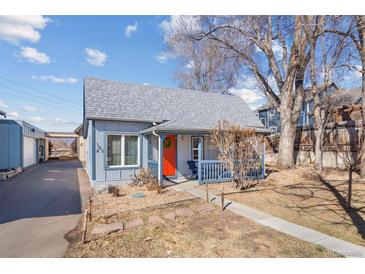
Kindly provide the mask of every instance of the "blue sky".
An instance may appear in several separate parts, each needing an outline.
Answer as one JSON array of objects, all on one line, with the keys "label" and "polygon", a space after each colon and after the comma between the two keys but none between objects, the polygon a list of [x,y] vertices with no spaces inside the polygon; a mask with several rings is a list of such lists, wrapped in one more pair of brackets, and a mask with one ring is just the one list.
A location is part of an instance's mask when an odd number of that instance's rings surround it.
[{"label": "blue sky", "polygon": [[[0,109],[7,112],[9,118],[26,120],[47,131],[73,131],[82,121],[82,81],[85,76],[89,76],[126,82],[139,83],[168,87],[176,87],[177,85],[173,78],[176,60],[165,55],[166,47],[164,40],[165,34],[173,24],[176,17],[164,16],[7,16],[0,16]],[[253,109],[264,103],[265,99],[257,92],[257,82],[253,77],[243,73],[237,88],[231,90],[243,98]],[[360,73],[352,72],[345,76],[345,85],[339,85],[346,88],[358,85]],[[279,56],[281,51],[275,44],[273,49]]]},{"label": "blue sky", "polygon": [[14,18],[0,21],[0,26],[9,28],[8,32],[0,30],[0,108],[6,111],[11,118],[24,119],[43,129],[62,131],[73,130],[82,120],[82,79],[86,76],[90,76],[127,82],[144,83],[175,88],[176,84],[172,77],[175,65],[172,59],[165,63],[163,58],[158,58],[165,49],[163,32],[160,26],[161,22],[169,19],[168,17],[120,16],[45,16],[29,20]]}]

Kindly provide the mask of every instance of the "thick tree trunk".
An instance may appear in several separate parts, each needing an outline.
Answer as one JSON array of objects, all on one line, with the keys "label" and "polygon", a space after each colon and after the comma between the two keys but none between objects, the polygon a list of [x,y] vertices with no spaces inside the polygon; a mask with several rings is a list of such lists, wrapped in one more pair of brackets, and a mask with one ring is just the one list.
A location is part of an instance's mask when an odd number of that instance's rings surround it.
[{"label": "thick tree trunk", "polygon": [[292,168],[294,165],[294,150],[295,134],[296,124],[291,121],[292,116],[290,114],[290,110],[284,111],[282,110],[280,115],[281,121],[281,130],[280,135],[279,150],[277,162],[278,167],[283,169]]},{"label": "thick tree trunk", "polygon": [[[315,129],[315,145],[314,149],[315,157],[315,169],[319,171],[323,171],[323,147],[324,123],[324,114],[322,110],[321,109],[321,101],[319,97],[318,91],[316,90],[315,89],[314,98],[314,107]],[[316,89],[316,85],[315,88]]]},{"label": "thick tree trunk", "polygon": [[[364,127],[365,121],[365,111],[364,107],[365,101],[365,49],[364,47],[363,52],[364,56],[362,56],[362,107],[362,127]],[[365,176],[365,159],[361,159],[360,171],[360,175],[363,179]],[[365,138],[365,136],[362,135],[362,138]],[[363,142],[365,141],[363,140],[362,140]]]},{"label": "thick tree trunk", "polygon": [[348,189],[347,204],[347,208],[350,209],[351,207],[352,190],[352,176],[353,170],[352,172],[352,167],[349,167],[349,172]]},{"label": "thick tree trunk", "polygon": [[323,138],[323,134],[324,130],[323,129],[323,125],[319,125],[317,129],[315,131],[315,150],[314,148],[315,154],[315,169],[319,171],[322,171],[323,169],[323,150],[322,146]]},{"label": "thick tree trunk", "polygon": [[[358,19],[358,29],[360,48],[360,52],[359,52],[361,60],[362,66],[362,72],[361,70],[362,78],[362,90],[361,94],[362,98],[362,104],[364,107],[365,101],[365,40],[365,16],[359,16]],[[361,177],[365,177],[365,159],[361,159],[360,170],[360,175]],[[362,129],[364,129],[365,119],[365,110],[363,106],[362,108]],[[362,135],[362,138],[365,138],[365,136]]]}]

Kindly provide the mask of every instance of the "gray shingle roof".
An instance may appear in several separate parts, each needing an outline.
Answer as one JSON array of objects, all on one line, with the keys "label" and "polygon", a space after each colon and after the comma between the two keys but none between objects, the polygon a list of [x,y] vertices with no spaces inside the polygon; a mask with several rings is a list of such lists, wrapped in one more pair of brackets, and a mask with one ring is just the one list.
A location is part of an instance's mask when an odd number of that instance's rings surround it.
[{"label": "gray shingle roof", "polygon": [[339,107],[346,106],[354,104],[358,104],[361,103],[361,88],[354,88],[356,89],[345,90],[343,89],[335,91],[332,95],[331,99],[331,103],[333,107]]},{"label": "gray shingle roof", "polygon": [[254,113],[240,97],[231,95],[225,95],[192,90],[165,88],[136,84],[130,84],[92,78],[84,78],[84,103],[85,119],[104,119],[127,120],[147,120],[159,122],[166,121],[162,124],[167,129],[209,129],[214,128],[219,120],[227,119],[232,123],[237,124],[243,127],[248,127],[265,128]]}]

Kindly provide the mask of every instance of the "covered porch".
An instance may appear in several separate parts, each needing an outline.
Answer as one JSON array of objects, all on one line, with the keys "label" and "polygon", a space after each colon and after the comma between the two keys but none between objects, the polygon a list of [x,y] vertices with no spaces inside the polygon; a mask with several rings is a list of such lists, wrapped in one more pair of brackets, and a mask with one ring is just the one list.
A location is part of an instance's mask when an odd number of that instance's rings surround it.
[{"label": "covered porch", "polygon": [[[152,132],[143,136],[143,146],[146,153],[143,163],[143,167],[149,168],[158,179],[161,185],[165,185],[172,182],[175,183],[185,182],[189,180],[197,180],[199,184],[224,182],[232,180],[231,173],[223,161],[219,160],[219,153],[212,143],[208,132]],[[259,161],[259,167],[247,175],[253,179],[263,178],[265,174],[265,150],[262,146]]]}]

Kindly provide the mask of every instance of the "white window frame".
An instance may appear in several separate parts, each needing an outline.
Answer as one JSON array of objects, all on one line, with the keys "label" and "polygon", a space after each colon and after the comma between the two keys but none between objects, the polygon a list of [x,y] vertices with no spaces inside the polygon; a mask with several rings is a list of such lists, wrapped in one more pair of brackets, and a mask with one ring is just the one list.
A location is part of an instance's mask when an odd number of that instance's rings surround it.
[{"label": "white window frame", "polygon": [[265,117],[263,117],[259,119],[261,120],[261,121],[266,128],[268,127],[267,120]]},{"label": "white window frame", "polygon": [[274,108],[270,108],[269,111],[269,115],[271,116],[275,116],[276,112],[276,109]]},{"label": "white window frame", "polygon": [[[195,138],[199,138],[199,136],[191,136],[191,160],[196,161],[199,159],[194,160],[194,150],[197,150],[198,152],[198,148],[194,148],[193,145],[193,139]],[[202,159],[204,159],[204,138],[205,137],[201,136],[202,140]]]},{"label": "white window frame", "polygon": [[[106,150],[105,155],[105,167],[110,169],[117,168],[126,168],[139,167],[140,165],[140,138],[139,134],[133,133],[115,133],[111,132],[105,134],[105,141],[106,145],[105,146]],[[121,165],[108,165],[108,136],[120,136],[121,140]],[[133,165],[126,165],[125,162],[125,137],[128,136],[136,136],[138,145],[137,148],[138,149],[137,154],[137,164]]]}]

